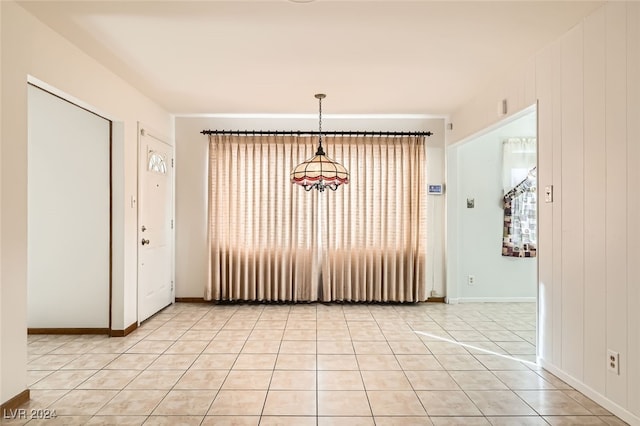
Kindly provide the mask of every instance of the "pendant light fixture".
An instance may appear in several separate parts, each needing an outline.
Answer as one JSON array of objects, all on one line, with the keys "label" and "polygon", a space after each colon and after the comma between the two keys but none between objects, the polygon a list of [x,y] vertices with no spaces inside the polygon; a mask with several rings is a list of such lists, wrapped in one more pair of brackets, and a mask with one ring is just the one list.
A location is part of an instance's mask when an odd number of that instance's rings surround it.
[{"label": "pendant light fixture", "polygon": [[348,184],[349,178],[349,174],[346,169],[342,165],[327,157],[322,146],[322,100],[327,96],[324,94],[316,94],[315,98],[319,100],[319,134],[318,147],[315,156],[303,162],[294,168],[291,174],[291,179],[292,183],[301,185],[307,192],[314,188],[321,192],[328,188],[335,191],[341,184]]}]

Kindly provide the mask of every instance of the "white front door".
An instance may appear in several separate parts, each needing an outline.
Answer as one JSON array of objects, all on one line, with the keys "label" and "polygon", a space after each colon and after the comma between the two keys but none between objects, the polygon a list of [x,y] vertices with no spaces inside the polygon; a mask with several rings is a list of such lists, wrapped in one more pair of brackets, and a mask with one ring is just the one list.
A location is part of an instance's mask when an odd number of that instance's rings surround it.
[{"label": "white front door", "polygon": [[138,322],[143,321],[174,301],[172,277],[173,263],[172,213],[173,193],[172,189],[173,155],[173,148],[141,127],[139,133],[139,156],[138,244]]}]

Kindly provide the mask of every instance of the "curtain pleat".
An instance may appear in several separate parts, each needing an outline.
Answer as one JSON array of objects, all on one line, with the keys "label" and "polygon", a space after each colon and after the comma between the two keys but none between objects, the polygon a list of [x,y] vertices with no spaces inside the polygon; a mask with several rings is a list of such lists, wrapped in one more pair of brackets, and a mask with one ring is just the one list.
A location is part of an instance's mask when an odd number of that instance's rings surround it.
[{"label": "curtain pleat", "polygon": [[386,301],[415,302],[427,299],[425,267],[426,222],[424,205],[426,198],[424,138],[415,137],[326,137],[325,144],[328,154],[346,167],[350,174],[350,183],[335,191],[307,192],[289,182],[289,171],[315,153],[317,138],[288,136],[253,136],[211,135],[209,146],[209,278],[205,291],[205,300],[306,301]]},{"label": "curtain pleat", "polygon": [[209,224],[208,233],[209,255],[209,279],[205,289],[205,300],[305,301],[316,300],[313,281],[312,264],[315,239],[315,215],[317,193],[300,194],[300,190],[289,182],[288,170],[314,153],[315,139],[285,136],[255,137],[216,135],[209,138]]},{"label": "curtain pleat", "polygon": [[325,139],[328,153],[344,165],[350,173],[350,183],[333,192],[321,196],[326,203],[326,243],[324,253],[321,300],[360,301],[388,301],[411,302],[427,300],[425,267],[426,231],[426,210],[421,207],[426,201],[425,154],[424,138],[415,137],[330,137]]}]

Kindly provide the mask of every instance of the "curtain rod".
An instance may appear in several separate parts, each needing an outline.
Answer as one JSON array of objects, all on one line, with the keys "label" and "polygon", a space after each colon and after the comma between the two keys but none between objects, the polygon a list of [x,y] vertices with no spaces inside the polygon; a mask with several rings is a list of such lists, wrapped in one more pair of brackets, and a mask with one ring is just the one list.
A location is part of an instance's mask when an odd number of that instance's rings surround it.
[{"label": "curtain rod", "polygon": [[[312,136],[321,134],[319,131],[280,131],[246,130],[204,130],[199,132],[204,135],[295,135],[299,136],[306,135]],[[429,131],[403,132],[401,131],[322,131],[323,135],[356,136],[430,136],[434,134]]]}]

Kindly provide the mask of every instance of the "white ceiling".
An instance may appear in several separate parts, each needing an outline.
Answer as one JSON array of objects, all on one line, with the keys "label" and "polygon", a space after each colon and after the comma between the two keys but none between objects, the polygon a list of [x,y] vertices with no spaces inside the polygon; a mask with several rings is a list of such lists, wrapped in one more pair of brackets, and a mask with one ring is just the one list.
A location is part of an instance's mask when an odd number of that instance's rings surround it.
[{"label": "white ceiling", "polygon": [[21,5],[174,114],[213,113],[315,113],[317,106],[313,93],[327,92],[324,112],[335,114],[448,114],[469,99],[489,81],[535,53],[562,34],[599,6],[602,2],[558,1],[463,2],[453,1],[317,1],[308,3],[264,1],[164,1],[142,2],[120,1],[23,1]]}]

